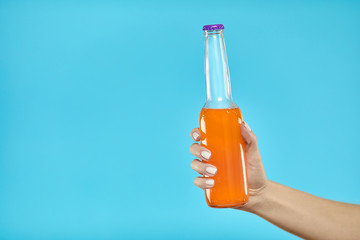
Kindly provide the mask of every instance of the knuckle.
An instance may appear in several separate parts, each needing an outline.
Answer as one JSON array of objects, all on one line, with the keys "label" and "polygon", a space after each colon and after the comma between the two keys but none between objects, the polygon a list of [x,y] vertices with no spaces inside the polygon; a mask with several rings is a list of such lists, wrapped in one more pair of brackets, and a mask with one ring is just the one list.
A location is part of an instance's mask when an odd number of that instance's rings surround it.
[{"label": "knuckle", "polygon": [[252,136],[252,143],[255,145],[257,145],[257,137],[254,133]]},{"label": "knuckle", "polygon": [[196,143],[192,143],[190,147],[191,148],[195,148],[200,144]]},{"label": "knuckle", "polygon": [[197,159],[196,159],[192,161],[191,164],[191,168],[197,172],[201,174],[203,174],[205,172],[206,164],[205,164],[199,160]]},{"label": "knuckle", "polygon": [[195,154],[198,148],[199,148],[199,144],[198,143],[195,143],[191,144],[190,148],[190,152],[193,154]]},{"label": "knuckle", "polygon": [[254,140],[257,140],[257,137],[255,133],[252,134]]},{"label": "knuckle", "polygon": [[194,169],[196,169],[197,161],[196,159],[192,161],[190,165],[192,169],[196,170]]},{"label": "knuckle", "polygon": [[194,184],[197,186],[200,186],[200,178],[198,177],[197,176],[194,180]]}]

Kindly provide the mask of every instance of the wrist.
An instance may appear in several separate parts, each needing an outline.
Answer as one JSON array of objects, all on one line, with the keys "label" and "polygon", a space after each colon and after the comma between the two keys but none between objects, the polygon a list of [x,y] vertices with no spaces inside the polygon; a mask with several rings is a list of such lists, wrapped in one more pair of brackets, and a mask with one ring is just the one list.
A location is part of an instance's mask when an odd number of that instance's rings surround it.
[{"label": "wrist", "polygon": [[250,189],[249,192],[249,200],[247,204],[241,207],[241,211],[242,210],[256,214],[264,205],[267,201],[267,199],[269,196],[270,190],[269,192],[270,185],[273,183],[269,180],[266,180],[264,184],[261,188],[254,190]]}]

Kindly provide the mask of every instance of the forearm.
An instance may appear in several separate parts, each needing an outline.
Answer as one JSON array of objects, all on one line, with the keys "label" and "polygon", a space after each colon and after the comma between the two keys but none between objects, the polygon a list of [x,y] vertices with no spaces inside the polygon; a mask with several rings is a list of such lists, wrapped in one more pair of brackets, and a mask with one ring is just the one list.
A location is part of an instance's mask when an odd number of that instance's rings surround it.
[{"label": "forearm", "polygon": [[351,239],[360,239],[360,205],[349,204],[328,200],[314,196],[304,192],[296,190],[274,182],[268,181],[266,188],[257,196],[252,206],[248,210],[283,229],[302,238],[309,239],[324,239],[328,240],[335,239],[340,239],[344,240]]}]

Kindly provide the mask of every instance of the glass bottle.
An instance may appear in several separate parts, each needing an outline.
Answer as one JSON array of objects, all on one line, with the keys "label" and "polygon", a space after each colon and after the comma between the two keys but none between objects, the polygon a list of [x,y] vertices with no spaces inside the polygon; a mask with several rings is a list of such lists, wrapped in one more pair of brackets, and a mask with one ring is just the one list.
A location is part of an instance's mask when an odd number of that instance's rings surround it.
[{"label": "glass bottle", "polygon": [[[199,123],[201,135],[201,145],[205,147],[211,151],[211,157],[208,162],[217,167],[217,174],[213,177],[215,184],[213,188],[204,190],[207,203],[210,207],[220,208],[235,207],[243,205],[248,202],[248,189],[246,169],[246,161],[244,155],[244,142],[240,132],[240,128],[242,121],[242,115],[240,110],[233,100],[231,94],[230,78],[224,39],[223,32],[224,27],[221,23],[214,25],[205,25],[203,28],[206,42],[205,57],[205,66],[207,97],[205,105],[201,111],[199,119]],[[205,174],[204,177],[209,177]]]}]

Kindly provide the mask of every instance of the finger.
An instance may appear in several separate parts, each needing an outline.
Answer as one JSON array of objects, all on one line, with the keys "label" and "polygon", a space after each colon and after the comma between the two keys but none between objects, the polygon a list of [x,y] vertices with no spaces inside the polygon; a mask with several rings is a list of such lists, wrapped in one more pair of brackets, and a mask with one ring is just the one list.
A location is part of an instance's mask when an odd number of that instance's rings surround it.
[{"label": "finger", "polygon": [[202,159],[203,160],[208,161],[211,157],[211,152],[209,150],[197,143],[193,143],[190,147],[190,150],[191,154],[192,154],[198,158]]},{"label": "finger", "polygon": [[248,124],[247,123],[243,121],[241,125],[241,134],[244,140],[246,145],[246,149],[257,148],[257,140],[256,136],[252,131]]},{"label": "finger", "polygon": [[193,128],[190,134],[193,140],[196,141],[200,141],[201,135],[201,134],[198,128],[194,128],[194,130]]},{"label": "finger", "polygon": [[213,187],[215,183],[215,181],[213,179],[209,178],[200,177],[196,177],[194,181],[194,184],[198,187],[202,189],[209,189]]},{"label": "finger", "polygon": [[191,168],[200,174],[208,176],[212,176],[216,175],[217,171],[217,168],[214,166],[210,164],[199,161],[201,160],[195,159],[191,162]]}]

